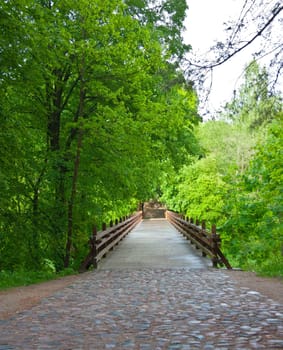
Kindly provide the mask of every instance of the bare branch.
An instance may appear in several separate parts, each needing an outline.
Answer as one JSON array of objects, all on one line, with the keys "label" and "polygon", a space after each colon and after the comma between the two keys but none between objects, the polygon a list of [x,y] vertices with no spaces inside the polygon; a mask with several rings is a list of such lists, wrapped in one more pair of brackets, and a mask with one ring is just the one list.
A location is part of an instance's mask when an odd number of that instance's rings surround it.
[{"label": "bare branch", "polygon": [[192,62],[188,62],[192,65],[198,68],[207,69],[212,69],[216,67],[221,65],[229,60],[234,56],[254,42],[258,37],[262,35],[262,34],[270,25],[283,9],[283,6],[281,6],[275,11],[274,11],[273,15],[257,33],[249,40],[244,44],[221,60],[211,64],[206,65],[196,64]]},{"label": "bare branch", "polygon": [[[276,0],[272,0],[268,1],[264,0],[242,0],[243,4],[238,16],[232,21],[225,21],[223,31],[227,33],[225,41],[218,40],[206,53],[197,55],[193,51],[188,54],[184,64],[186,77],[195,82],[196,89],[198,89],[201,103],[207,107],[210,94],[213,84],[213,71],[218,67],[223,66],[241,53],[248,52],[246,65],[248,65],[252,59],[259,60],[264,59],[264,65],[268,66],[271,79],[270,86],[271,91],[275,91],[275,85],[280,82],[280,71],[282,71],[282,52],[283,42],[278,29],[282,24],[282,14],[283,6],[281,2]],[[238,80],[244,74],[239,72]],[[248,48],[254,49],[252,54]],[[242,71],[246,70],[243,66]]]}]

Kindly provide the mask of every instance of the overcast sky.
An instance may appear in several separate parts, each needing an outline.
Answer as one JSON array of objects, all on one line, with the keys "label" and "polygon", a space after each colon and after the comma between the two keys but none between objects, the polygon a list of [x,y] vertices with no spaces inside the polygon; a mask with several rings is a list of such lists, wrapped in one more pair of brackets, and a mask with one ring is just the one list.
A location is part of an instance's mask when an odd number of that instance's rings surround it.
[{"label": "overcast sky", "polygon": [[[240,12],[243,2],[240,0],[187,0],[189,8],[185,25],[187,29],[184,35],[185,42],[193,47],[193,51],[203,53],[209,50],[212,45],[225,37],[223,23],[228,20],[237,18]],[[250,62],[252,58],[250,49],[230,60],[222,66],[215,68],[213,82],[213,86],[208,105],[206,107],[212,112],[219,109],[221,105],[230,100],[233,95],[233,90],[239,88],[241,82],[239,79],[243,73],[244,66]]]}]

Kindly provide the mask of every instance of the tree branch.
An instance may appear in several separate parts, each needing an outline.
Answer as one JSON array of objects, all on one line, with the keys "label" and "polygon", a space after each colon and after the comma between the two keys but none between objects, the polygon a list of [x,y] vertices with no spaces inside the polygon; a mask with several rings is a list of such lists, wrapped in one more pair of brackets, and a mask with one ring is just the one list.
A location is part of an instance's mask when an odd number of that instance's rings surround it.
[{"label": "tree branch", "polygon": [[242,46],[237,49],[226,57],[221,60],[218,62],[208,65],[201,65],[190,62],[189,63],[194,66],[198,68],[205,69],[212,69],[216,67],[221,65],[229,60],[237,54],[243,50],[258,38],[269,26],[279,14],[283,9],[283,6],[277,6],[279,7],[273,10],[273,15],[258,32],[249,40]]}]

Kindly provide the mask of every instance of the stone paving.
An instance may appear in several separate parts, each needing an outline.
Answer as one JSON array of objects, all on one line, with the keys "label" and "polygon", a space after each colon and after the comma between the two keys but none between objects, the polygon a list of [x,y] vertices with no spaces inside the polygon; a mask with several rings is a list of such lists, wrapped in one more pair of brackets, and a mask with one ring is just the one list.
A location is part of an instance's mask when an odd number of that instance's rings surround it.
[{"label": "stone paving", "polygon": [[9,319],[0,321],[0,350],[94,350],[110,349],[141,350],[184,350],[199,349],[208,350],[283,349],[283,305],[265,297],[257,292],[237,286],[233,280],[220,270],[209,268],[210,262],[196,254],[187,241],[164,220],[144,221],[101,263],[98,269],[83,279],[42,300],[40,304]]},{"label": "stone paving", "polygon": [[109,270],[94,271],[85,280],[75,283],[50,297],[42,300],[40,304],[7,320],[0,321],[0,350],[22,349],[26,350],[41,349],[39,350],[96,349],[177,350],[200,349],[209,350],[240,349],[283,349],[283,306],[254,291],[238,287],[222,270],[204,269],[189,269],[176,267],[171,269]]}]

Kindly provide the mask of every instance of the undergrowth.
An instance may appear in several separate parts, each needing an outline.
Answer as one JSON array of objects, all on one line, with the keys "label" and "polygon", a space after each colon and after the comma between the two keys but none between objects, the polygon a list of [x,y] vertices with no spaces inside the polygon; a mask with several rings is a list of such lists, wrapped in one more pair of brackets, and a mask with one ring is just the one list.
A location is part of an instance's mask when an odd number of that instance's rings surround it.
[{"label": "undergrowth", "polygon": [[55,279],[65,276],[70,275],[77,274],[73,269],[65,269],[58,273],[53,272],[49,271],[24,271],[26,270],[18,271],[10,271],[4,270],[0,271],[0,290],[6,289],[14,287],[25,286],[34,284]]}]

